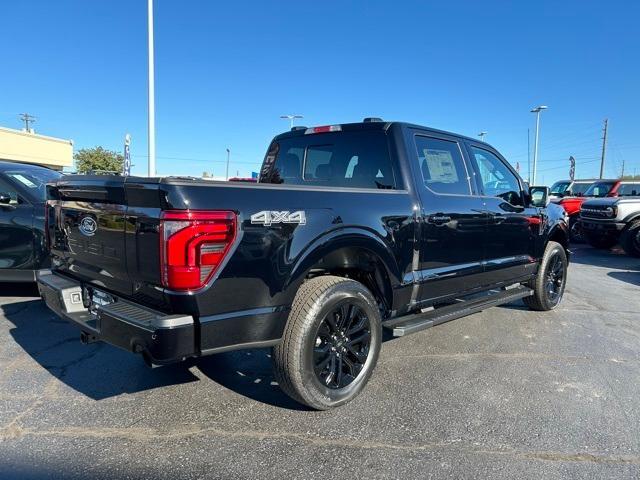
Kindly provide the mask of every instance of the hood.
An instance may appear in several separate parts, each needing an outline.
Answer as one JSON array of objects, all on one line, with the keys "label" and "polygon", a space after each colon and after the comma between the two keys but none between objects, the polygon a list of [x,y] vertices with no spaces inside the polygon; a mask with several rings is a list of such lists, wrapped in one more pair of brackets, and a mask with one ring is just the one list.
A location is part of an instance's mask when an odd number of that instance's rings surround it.
[{"label": "hood", "polygon": [[583,207],[606,207],[615,205],[623,203],[640,203],[640,197],[606,197],[604,198],[590,199],[583,203]]}]

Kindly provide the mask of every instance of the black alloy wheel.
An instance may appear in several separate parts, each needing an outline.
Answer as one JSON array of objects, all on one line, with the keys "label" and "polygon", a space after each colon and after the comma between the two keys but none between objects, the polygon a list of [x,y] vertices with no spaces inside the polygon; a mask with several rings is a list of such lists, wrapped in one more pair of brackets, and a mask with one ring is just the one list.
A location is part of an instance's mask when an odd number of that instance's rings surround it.
[{"label": "black alloy wheel", "polygon": [[344,388],[355,380],[363,369],[369,353],[371,339],[370,322],[366,313],[357,305],[347,300],[338,305],[327,314],[318,327],[313,354],[313,362],[315,375],[322,384],[332,389]]},{"label": "black alloy wheel", "polygon": [[527,286],[533,290],[533,295],[523,298],[523,300],[526,306],[535,311],[548,311],[554,309],[560,304],[565,290],[569,265],[566,251],[563,245],[554,241],[549,241],[546,246],[538,271],[535,277],[527,283]]},{"label": "black alloy wheel", "polygon": [[546,274],[546,289],[549,302],[554,306],[558,304],[562,296],[564,290],[565,276],[566,272],[565,268],[565,264],[560,256],[556,253],[549,261]]},{"label": "black alloy wheel", "polygon": [[314,409],[325,410],[337,407],[351,401],[364,389],[372,375],[381,349],[382,333],[382,321],[378,302],[366,286],[356,280],[330,275],[324,275],[307,280],[301,285],[296,294],[283,335],[281,342],[274,347],[272,356],[276,381],[285,393],[295,400]]}]

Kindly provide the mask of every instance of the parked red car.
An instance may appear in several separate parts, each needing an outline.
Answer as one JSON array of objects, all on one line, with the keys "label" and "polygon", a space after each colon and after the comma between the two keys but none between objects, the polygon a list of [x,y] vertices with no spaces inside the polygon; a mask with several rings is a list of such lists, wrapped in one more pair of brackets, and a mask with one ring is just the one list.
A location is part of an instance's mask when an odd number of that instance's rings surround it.
[{"label": "parked red car", "polygon": [[579,217],[581,205],[589,198],[615,197],[622,181],[613,179],[602,179],[594,181],[582,195],[571,196],[567,196],[552,200],[563,207],[569,216],[569,222],[572,241],[582,241],[582,234],[579,222]]}]

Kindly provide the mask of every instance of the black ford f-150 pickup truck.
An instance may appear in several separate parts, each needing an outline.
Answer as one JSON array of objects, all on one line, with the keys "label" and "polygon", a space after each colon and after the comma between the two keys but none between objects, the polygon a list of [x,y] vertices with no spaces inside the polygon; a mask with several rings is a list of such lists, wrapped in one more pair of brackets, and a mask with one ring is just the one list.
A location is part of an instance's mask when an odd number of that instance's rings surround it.
[{"label": "black ford f-150 pickup truck", "polygon": [[368,119],[361,123],[295,129],[277,136],[269,146],[257,184],[214,182],[185,178],[149,178],[106,176],[67,176],[48,187],[47,231],[52,257],[52,271],[42,271],[38,279],[41,294],[51,309],[79,326],[83,342],[101,340],[142,355],[149,364],[164,364],[235,349],[272,346],[276,380],[292,398],[319,410],[344,404],[359,393],[370,378],[380,352],[383,326],[399,337],[493,306],[522,298],[534,310],[549,310],[558,305],[564,292],[568,263],[568,231],[565,210],[548,202],[548,187],[528,187],[495,148],[476,140],[411,124]]}]

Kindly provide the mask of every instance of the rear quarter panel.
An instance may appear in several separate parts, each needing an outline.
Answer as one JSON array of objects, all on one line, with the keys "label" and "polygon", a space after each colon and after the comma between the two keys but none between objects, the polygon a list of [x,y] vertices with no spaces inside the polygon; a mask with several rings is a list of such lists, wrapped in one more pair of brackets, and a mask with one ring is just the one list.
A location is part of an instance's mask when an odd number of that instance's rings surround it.
[{"label": "rear quarter panel", "polygon": [[[286,188],[272,185],[218,185],[216,189],[208,185],[173,185],[166,196],[168,208],[180,208],[232,210],[238,214],[238,239],[225,264],[210,284],[199,291],[185,294],[169,293],[175,309],[187,310],[202,316],[270,307],[289,307],[298,287],[311,267],[325,255],[345,245],[358,246],[376,252],[384,263],[393,287],[401,288],[403,274],[410,270],[413,244],[412,200],[406,191],[363,190],[349,189]],[[306,224],[278,223],[268,225],[251,223],[251,215],[262,211],[305,211]]]}]

